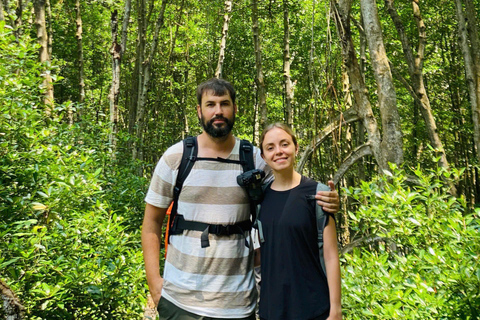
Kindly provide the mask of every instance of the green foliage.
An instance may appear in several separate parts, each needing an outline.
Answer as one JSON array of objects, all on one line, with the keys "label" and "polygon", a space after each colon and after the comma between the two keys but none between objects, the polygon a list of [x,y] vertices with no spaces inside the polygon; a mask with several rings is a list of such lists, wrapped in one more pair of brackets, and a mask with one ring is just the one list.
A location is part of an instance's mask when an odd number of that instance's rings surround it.
[{"label": "green foliage", "polygon": [[25,306],[27,319],[131,319],[140,318],[145,304],[146,292],[140,243],[139,222],[143,205],[143,191],[147,183],[140,178],[133,179],[129,169],[116,169],[108,147],[108,129],[103,121],[69,124],[65,119],[69,111],[76,107],[70,102],[55,106],[52,115],[47,116],[42,105],[41,72],[45,67],[37,63],[37,47],[26,37],[16,40],[11,31],[0,22],[0,256],[0,277],[6,281]]},{"label": "green foliage", "polygon": [[359,206],[358,211],[349,213],[351,219],[350,226],[355,231],[360,243],[368,244],[343,255],[343,305],[347,319],[478,319],[480,307],[480,226],[478,222],[480,209],[473,213],[466,213],[466,205],[463,199],[450,196],[444,181],[446,178],[443,172],[424,173],[420,169],[414,170],[416,185],[408,187],[405,172],[393,168],[392,172],[369,183],[364,182],[360,187],[348,189],[348,195],[357,201]]},{"label": "green foliage", "polygon": [[0,232],[2,239],[2,256],[0,260],[2,275],[12,279],[12,286],[25,306],[30,319],[126,319],[139,318],[145,302],[144,274],[143,269],[138,267],[142,264],[138,233],[128,234],[121,225],[122,218],[116,215],[110,217],[100,202],[98,206],[87,212],[72,212],[68,219],[58,220],[50,226],[42,226],[37,219],[20,220],[10,225],[2,225]]}]

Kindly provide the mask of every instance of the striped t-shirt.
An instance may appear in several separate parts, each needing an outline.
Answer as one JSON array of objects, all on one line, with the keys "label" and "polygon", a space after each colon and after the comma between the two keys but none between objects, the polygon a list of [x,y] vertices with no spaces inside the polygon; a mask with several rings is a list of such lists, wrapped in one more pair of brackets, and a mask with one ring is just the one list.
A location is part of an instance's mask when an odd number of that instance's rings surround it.
[{"label": "striped t-shirt", "polygon": [[[182,235],[171,235],[164,270],[164,284],[161,296],[188,312],[204,316],[218,318],[241,318],[249,316],[254,312],[257,296],[253,271],[253,245],[248,248],[245,244],[245,236],[236,234],[228,236],[209,235],[210,247],[201,248],[200,238],[201,232],[197,231],[185,230]],[[250,207],[246,192],[237,183],[236,177],[244,171],[240,164],[222,162],[211,160],[196,161],[191,171],[184,182],[178,204],[178,213],[184,216],[185,220],[198,221],[211,224],[233,224],[250,218]],[[156,166],[145,201],[155,207],[168,208],[173,198],[173,191],[183,151],[183,142],[179,142],[166,151]],[[265,170],[265,163],[261,157],[259,149],[254,148],[254,161],[258,169]],[[235,146],[227,159],[239,160],[240,139],[236,139]],[[246,232],[247,240],[251,243],[251,237]],[[270,179],[270,171],[267,175]]]}]

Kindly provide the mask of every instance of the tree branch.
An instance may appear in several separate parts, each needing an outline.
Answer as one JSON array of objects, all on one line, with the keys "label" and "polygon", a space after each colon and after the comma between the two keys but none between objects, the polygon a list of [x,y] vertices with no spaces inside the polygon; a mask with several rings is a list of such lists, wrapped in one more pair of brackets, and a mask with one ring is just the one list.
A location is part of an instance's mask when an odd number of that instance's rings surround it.
[{"label": "tree branch", "polygon": [[348,170],[354,163],[365,156],[374,154],[373,153],[370,144],[367,143],[355,149],[350,155],[346,157],[340,167],[335,174],[333,178],[333,183],[337,184],[341,178]]}]

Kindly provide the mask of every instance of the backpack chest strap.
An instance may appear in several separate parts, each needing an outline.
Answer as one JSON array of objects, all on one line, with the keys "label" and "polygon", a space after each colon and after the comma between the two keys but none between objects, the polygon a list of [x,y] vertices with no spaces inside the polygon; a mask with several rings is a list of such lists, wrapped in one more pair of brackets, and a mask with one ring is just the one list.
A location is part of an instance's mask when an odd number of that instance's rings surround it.
[{"label": "backpack chest strap", "polygon": [[170,233],[171,235],[176,234],[181,234],[185,230],[189,230],[198,231],[202,232],[201,239],[201,247],[205,248],[209,246],[209,242],[208,235],[213,234],[223,236],[228,236],[234,234],[239,234],[244,235],[244,233],[251,230],[252,224],[250,220],[241,221],[234,224],[224,225],[203,223],[203,222],[185,220],[183,215],[176,215],[174,219]]}]

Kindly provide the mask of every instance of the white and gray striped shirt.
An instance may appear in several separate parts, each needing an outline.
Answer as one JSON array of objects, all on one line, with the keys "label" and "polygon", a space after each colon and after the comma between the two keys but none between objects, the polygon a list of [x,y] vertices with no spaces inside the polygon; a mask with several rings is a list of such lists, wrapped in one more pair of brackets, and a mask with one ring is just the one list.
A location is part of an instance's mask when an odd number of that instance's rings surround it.
[{"label": "white and gray striped shirt", "polygon": [[[226,236],[209,235],[210,247],[201,248],[200,239],[201,231],[184,230],[182,235],[171,235],[164,271],[164,284],[162,296],[182,309],[203,316],[218,318],[242,318],[251,315],[254,311],[257,298],[253,269],[253,246],[245,247],[245,237],[237,234]],[[233,224],[250,218],[249,200],[245,191],[237,183],[236,177],[244,171],[240,164],[219,162],[212,160],[196,161],[184,184],[179,198],[178,211],[187,220],[197,221],[212,224]],[[173,198],[173,191],[183,150],[183,142],[179,142],[166,151],[156,166],[145,201],[155,207],[168,208]],[[266,170],[265,163],[261,157],[259,149],[254,148],[254,161],[258,169]],[[237,137],[236,143],[228,159],[239,160],[239,151],[240,141]],[[270,170],[267,166],[267,179],[271,179]],[[251,244],[251,236],[247,234],[248,240]]]}]

